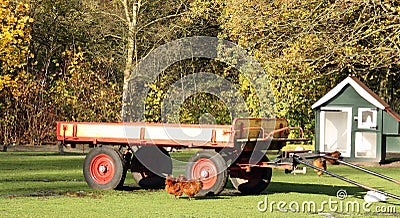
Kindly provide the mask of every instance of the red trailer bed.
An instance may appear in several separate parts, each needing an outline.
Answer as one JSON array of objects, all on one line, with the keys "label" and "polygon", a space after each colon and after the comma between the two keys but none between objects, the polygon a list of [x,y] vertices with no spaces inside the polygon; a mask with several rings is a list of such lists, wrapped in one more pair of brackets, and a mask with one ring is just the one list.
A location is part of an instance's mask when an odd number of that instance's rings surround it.
[{"label": "red trailer bed", "polygon": [[[172,172],[172,162],[167,151],[163,147],[201,148],[205,149],[192,156],[187,164],[186,174],[190,178],[201,179],[204,185],[199,195],[211,194],[217,194],[223,190],[229,174],[234,186],[243,193],[259,193],[265,189],[269,183],[272,174],[271,167],[287,168],[293,166],[287,163],[281,164],[269,162],[265,154],[265,150],[279,150],[289,141],[308,140],[303,138],[303,132],[300,127],[290,128],[286,119],[264,118],[236,118],[231,125],[199,125],[148,123],[100,123],[78,122],[57,122],[57,139],[63,144],[88,144],[94,147],[87,156],[84,163],[84,175],[89,186],[98,189],[111,189],[120,187],[123,183],[128,169],[130,169],[137,183],[142,186],[148,188],[160,187],[164,185],[164,177]],[[298,129],[301,137],[294,139],[287,139],[291,129]],[[106,145],[119,145],[119,149],[112,149]]]}]

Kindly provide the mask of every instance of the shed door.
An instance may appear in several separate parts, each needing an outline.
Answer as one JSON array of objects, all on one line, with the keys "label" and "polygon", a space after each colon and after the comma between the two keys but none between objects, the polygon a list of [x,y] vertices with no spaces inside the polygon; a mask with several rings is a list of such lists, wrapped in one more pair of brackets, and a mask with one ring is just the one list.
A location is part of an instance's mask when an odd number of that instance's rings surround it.
[{"label": "shed door", "polygon": [[335,108],[327,107],[322,109],[321,113],[320,132],[321,139],[320,142],[320,151],[325,152],[340,151],[343,157],[350,157],[351,151],[351,146],[352,112],[352,108]]}]

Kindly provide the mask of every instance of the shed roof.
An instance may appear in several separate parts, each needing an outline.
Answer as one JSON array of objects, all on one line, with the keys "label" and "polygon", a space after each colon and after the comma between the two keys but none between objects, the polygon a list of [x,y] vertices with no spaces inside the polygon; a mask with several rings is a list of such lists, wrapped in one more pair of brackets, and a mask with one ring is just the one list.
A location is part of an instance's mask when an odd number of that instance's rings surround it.
[{"label": "shed roof", "polygon": [[349,76],[330,91],[315,103],[312,105],[312,109],[319,107],[327,102],[336,96],[348,85],[352,86],[357,93],[367,101],[369,102],[378,108],[385,110],[397,120],[400,121],[400,115],[393,111],[390,106],[369,88],[357,78],[353,76]]}]

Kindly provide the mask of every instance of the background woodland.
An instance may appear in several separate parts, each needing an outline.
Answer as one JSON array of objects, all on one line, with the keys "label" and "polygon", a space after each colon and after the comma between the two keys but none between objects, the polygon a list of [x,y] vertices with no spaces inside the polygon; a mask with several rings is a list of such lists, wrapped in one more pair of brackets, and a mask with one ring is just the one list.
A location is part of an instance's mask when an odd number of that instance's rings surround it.
[{"label": "background woodland", "polygon": [[[39,144],[55,142],[55,121],[92,121],[121,122],[122,94],[132,70],[141,59],[159,46],[177,39],[193,36],[211,36],[231,41],[241,46],[261,63],[267,75],[265,79],[271,86],[275,101],[275,109],[260,108],[254,89],[246,78],[230,66],[215,60],[197,58],[182,61],[170,67],[160,74],[156,81],[149,83],[150,90],[146,99],[146,122],[162,122],[161,109],[162,99],[169,97],[167,91],[171,85],[188,75],[199,72],[209,72],[223,77],[233,84],[244,97],[251,116],[258,117],[264,109],[275,116],[288,118],[291,125],[302,125],[311,137],[314,129],[314,113],[310,106],[349,74],[356,75],[396,110],[400,112],[400,1],[376,0],[189,0],[37,0],[16,1],[0,0],[0,20],[1,24],[0,39],[0,144]],[[186,99],[177,113],[180,123],[198,123],[200,118],[208,113],[217,124],[230,124],[232,117],[226,105],[216,96],[205,93],[198,93]],[[218,88],[218,84],[207,84],[212,88]]]}]

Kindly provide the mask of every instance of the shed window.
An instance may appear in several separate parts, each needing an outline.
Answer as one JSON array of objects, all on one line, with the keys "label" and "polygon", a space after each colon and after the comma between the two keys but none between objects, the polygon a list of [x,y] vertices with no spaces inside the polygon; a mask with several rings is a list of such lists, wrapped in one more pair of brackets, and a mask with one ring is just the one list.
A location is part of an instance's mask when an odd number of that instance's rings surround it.
[{"label": "shed window", "polygon": [[358,111],[358,128],[363,129],[376,129],[377,127],[377,109],[373,108],[359,108]]},{"label": "shed window", "polygon": [[355,139],[355,157],[360,158],[376,158],[376,154],[377,134],[373,132],[356,132]]}]

